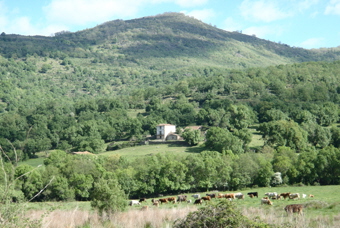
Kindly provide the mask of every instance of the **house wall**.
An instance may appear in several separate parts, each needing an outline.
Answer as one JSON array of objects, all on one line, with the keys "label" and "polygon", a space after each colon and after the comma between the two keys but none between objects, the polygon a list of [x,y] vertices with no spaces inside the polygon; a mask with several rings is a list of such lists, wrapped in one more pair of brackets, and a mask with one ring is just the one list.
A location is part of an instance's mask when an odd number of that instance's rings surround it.
[{"label": "house wall", "polygon": [[159,139],[166,139],[167,135],[170,133],[175,133],[176,131],[176,126],[174,125],[158,125],[156,129],[156,138]]}]

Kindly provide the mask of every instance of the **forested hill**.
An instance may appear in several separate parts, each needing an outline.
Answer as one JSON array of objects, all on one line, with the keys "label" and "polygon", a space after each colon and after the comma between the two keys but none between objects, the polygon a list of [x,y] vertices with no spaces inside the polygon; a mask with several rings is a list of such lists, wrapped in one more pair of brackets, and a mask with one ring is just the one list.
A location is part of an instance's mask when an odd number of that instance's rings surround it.
[{"label": "forested hill", "polygon": [[232,68],[243,68],[273,65],[309,61],[331,61],[340,59],[340,48],[336,48],[320,50],[308,50],[268,41],[237,32],[230,32],[222,30],[180,13],[165,13],[165,14],[124,21],[120,20],[109,21],[93,28],[73,33],[67,32],[59,32],[53,37],[9,35],[3,33],[0,37],[0,54],[6,57],[20,58],[32,55],[55,58],[90,58],[94,64],[98,62],[112,66],[125,66],[156,70],[173,69],[190,66],[208,66]]}]

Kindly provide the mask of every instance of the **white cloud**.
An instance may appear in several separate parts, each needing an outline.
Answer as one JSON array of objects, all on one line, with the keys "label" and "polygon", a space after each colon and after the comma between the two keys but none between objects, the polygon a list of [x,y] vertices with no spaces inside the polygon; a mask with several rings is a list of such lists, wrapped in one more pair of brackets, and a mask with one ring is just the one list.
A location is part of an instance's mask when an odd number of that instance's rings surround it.
[{"label": "white cloud", "polygon": [[286,12],[282,10],[278,2],[277,1],[261,0],[255,1],[245,0],[241,3],[240,8],[242,16],[249,20],[261,21],[265,22],[269,22],[286,18],[292,16],[292,12]]},{"label": "white cloud", "polygon": [[[297,10],[302,11],[306,10],[313,6],[314,5],[318,4],[320,0],[303,0],[305,1],[301,1],[297,3],[296,8]],[[294,1],[293,4],[295,3]]]},{"label": "white cloud", "polygon": [[210,0],[153,0],[150,2],[155,3],[173,3],[178,5],[182,7],[193,7],[200,6],[205,4]]},{"label": "white cloud", "polygon": [[322,46],[322,45],[324,42],[324,38],[311,38],[309,39],[308,39],[304,41],[300,44],[302,46],[300,47],[311,49],[309,48],[314,48]]},{"label": "white cloud", "polygon": [[242,26],[239,22],[235,20],[231,17],[228,17],[228,18],[224,20],[222,27],[222,29],[226,30],[227,31],[234,31],[241,30]]},{"label": "white cloud", "polygon": [[260,38],[266,38],[266,36],[271,35],[280,36],[284,31],[285,30],[281,27],[277,26],[252,26],[254,27],[249,27],[243,30],[242,32],[249,35],[255,35]]},{"label": "white cloud", "polygon": [[215,17],[215,13],[214,10],[210,9],[204,9],[202,10],[194,10],[189,12],[183,11],[184,14],[191,16],[202,21],[207,21],[214,17]]},{"label": "white cloud", "polygon": [[325,14],[327,15],[329,14],[333,14],[340,15],[340,0],[331,0],[328,4],[325,10]]},{"label": "white cloud", "polygon": [[87,23],[95,22],[99,23],[104,22],[113,18],[122,17],[134,16],[137,12],[143,0],[97,0],[53,0],[50,4],[44,8],[45,13],[48,20],[53,23],[66,23],[72,25],[84,25]]}]

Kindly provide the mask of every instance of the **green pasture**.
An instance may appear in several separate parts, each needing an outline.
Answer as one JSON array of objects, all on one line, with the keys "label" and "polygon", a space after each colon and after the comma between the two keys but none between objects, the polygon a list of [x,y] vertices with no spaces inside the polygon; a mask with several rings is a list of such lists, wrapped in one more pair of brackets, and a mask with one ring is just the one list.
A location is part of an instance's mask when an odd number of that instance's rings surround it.
[{"label": "green pasture", "polygon": [[118,155],[126,157],[128,159],[133,159],[137,157],[142,156],[150,155],[160,153],[170,153],[177,156],[185,156],[189,154],[190,153],[198,153],[204,150],[204,147],[200,146],[189,147],[189,146],[173,144],[153,144],[151,145],[147,145],[125,148],[118,150],[101,153],[100,155],[105,156]]}]

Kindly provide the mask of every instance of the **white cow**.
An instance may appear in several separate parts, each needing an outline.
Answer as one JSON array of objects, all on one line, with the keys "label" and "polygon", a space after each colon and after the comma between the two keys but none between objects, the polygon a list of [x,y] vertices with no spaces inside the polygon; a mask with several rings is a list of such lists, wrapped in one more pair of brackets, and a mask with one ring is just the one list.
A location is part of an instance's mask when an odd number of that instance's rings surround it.
[{"label": "white cow", "polygon": [[302,194],[302,198],[306,198],[308,196],[306,194]]},{"label": "white cow", "polygon": [[240,193],[236,193],[234,194],[235,198],[240,199],[244,199],[244,195],[243,194],[239,192]]},{"label": "white cow", "polygon": [[137,200],[132,200],[129,202],[129,206],[137,205],[141,205],[139,201]]},{"label": "white cow", "polygon": [[292,200],[299,199],[300,199],[300,194],[298,193],[293,193],[289,195],[289,199],[294,199]]},{"label": "white cow", "polygon": [[202,198],[200,196],[200,195],[201,194],[195,194],[191,196],[196,199]]},{"label": "white cow", "polygon": [[270,198],[274,197],[277,198],[277,194],[278,196],[277,192],[268,192],[264,194]]}]

